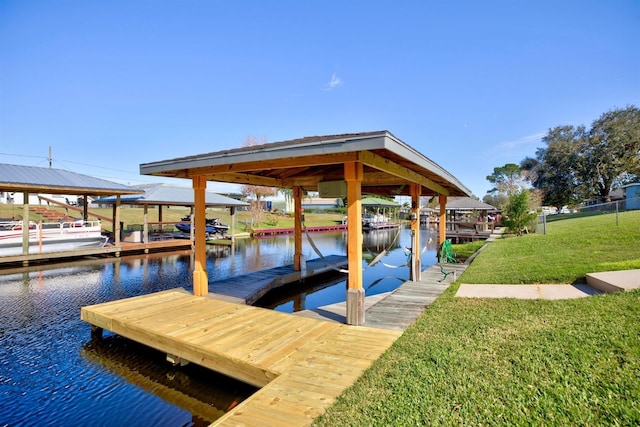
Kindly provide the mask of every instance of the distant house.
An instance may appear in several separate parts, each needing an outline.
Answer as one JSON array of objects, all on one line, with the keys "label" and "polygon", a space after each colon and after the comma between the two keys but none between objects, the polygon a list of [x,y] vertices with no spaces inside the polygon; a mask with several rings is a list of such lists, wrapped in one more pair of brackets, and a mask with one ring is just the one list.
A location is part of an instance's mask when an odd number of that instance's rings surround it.
[{"label": "distant house", "polygon": [[634,183],[623,186],[624,191],[625,195],[626,205],[626,209],[631,210],[635,210],[640,209],[640,183]]}]

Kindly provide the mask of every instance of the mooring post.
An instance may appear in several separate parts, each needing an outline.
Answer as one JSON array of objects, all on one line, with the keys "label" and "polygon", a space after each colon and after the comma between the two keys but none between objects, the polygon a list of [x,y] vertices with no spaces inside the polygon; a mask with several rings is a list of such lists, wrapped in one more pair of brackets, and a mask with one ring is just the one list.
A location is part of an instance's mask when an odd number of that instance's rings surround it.
[{"label": "mooring post", "polygon": [[103,337],[103,328],[93,325],[91,325],[91,339],[94,340],[101,340]]}]

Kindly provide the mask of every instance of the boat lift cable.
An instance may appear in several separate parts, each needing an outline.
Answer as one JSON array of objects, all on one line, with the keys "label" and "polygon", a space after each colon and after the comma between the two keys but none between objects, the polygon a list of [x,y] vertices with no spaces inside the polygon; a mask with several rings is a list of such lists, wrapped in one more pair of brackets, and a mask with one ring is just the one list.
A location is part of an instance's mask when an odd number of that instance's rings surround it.
[{"label": "boat lift cable", "polygon": [[348,274],[349,272],[348,270],[342,269],[335,267],[330,263],[329,263],[319,249],[318,249],[310,235],[304,222],[303,220],[302,225],[308,240],[312,248],[321,259],[326,265],[327,266],[341,273]]},{"label": "boat lift cable", "polygon": [[[395,236],[391,243],[381,252],[368,264],[366,268],[371,267],[380,261],[389,251],[393,246],[397,240],[400,234],[402,228],[398,228],[398,231]],[[409,262],[409,258],[406,263],[402,265],[398,266],[392,266],[381,262],[381,264],[389,268],[397,268],[406,266]],[[372,254],[369,250],[367,251]]]}]

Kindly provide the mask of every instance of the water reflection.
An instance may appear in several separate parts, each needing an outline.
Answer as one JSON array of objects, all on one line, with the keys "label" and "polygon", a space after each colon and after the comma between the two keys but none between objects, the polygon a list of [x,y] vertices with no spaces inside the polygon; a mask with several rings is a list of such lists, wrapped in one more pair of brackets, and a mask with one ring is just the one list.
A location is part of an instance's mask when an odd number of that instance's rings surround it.
[{"label": "water reflection", "polygon": [[[164,361],[164,356],[118,337],[107,337],[102,344],[91,343],[89,325],[80,320],[80,307],[180,287],[192,291],[193,256],[189,250],[165,254],[150,254],[118,259],[101,259],[78,261],[55,267],[33,267],[0,271],[0,425],[157,425],[177,426],[205,424],[252,393],[244,385],[203,371],[196,366],[174,369]],[[238,241],[236,247],[209,247],[207,267],[209,278],[214,280],[293,262],[294,245],[292,236],[279,236],[267,239]],[[344,276],[337,275],[321,281],[309,281],[288,290],[274,306],[280,311],[293,311],[343,301],[346,294]],[[381,261],[388,265],[401,265],[406,262],[405,247],[409,246],[409,230],[403,229],[395,242],[395,230],[382,230],[364,235],[365,253],[375,255],[388,248]],[[394,289],[408,274],[408,268],[387,268],[381,263],[369,268],[364,261],[364,281],[368,294]],[[342,233],[319,233],[311,236],[323,255],[346,255],[346,236]],[[423,267],[435,263],[435,243],[422,254]],[[303,255],[308,259],[318,257],[304,238]],[[421,238],[426,245],[430,237],[426,229]]]},{"label": "water reflection", "polygon": [[102,339],[98,339],[87,342],[81,349],[81,355],[94,365],[106,368],[109,372],[122,378],[151,394],[159,397],[165,402],[179,402],[180,406],[192,413],[192,425],[207,425],[237,405],[249,395],[255,392],[256,388],[229,378],[193,364],[182,367],[175,367],[165,361],[165,354],[119,336],[109,336]]}]

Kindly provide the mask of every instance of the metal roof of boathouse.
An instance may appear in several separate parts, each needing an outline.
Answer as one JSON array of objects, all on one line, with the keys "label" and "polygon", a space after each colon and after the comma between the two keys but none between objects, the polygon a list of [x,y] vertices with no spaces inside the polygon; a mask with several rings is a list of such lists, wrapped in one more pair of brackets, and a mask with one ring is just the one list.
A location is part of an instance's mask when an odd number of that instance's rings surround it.
[{"label": "metal roof of boathouse", "polygon": [[140,174],[182,178],[202,176],[207,180],[285,188],[299,186],[308,191],[318,191],[319,182],[344,181],[344,163],[353,161],[363,163],[362,194],[378,194],[390,196],[410,194],[410,182],[421,184],[423,195],[469,196],[472,192],[450,173],[417,150],[408,145],[387,131],[357,133],[310,137],[225,150],[197,155],[141,164]]},{"label": "metal roof of boathouse", "polygon": [[[127,195],[121,198],[121,203],[125,204],[140,205],[161,205],[184,206],[194,206],[194,196],[193,191],[190,187],[180,186],[164,183],[156,183],[154,184],[146,184],[135,186],[142,194]],[[207,191],[205,196],[207,206],[222,206],[226,207],[239,206],[248,206],[249,204],[245,202],[213,192]],[[93,202],[97,203],[115,203],[117,199],[113,196],[98,199]]]},{"label": "metal roof of boathouse", "polygon": [[138,189],[125,185],[61,169],[19,165],[0,163],[0,190],[4,191],[59,194],[84,194],[97,195],[130,194],[141,193]]},{"label": "metal roof of boathouse", "polygon": [[[455,197],[447,200],[446,207],[447,210],[480,210],[497,211],[498,209],[491,205],[470,197]],[[439,205],[436,206],[439,208]]]}]

